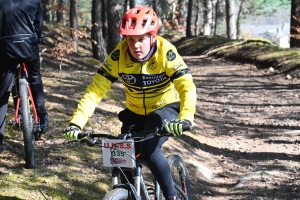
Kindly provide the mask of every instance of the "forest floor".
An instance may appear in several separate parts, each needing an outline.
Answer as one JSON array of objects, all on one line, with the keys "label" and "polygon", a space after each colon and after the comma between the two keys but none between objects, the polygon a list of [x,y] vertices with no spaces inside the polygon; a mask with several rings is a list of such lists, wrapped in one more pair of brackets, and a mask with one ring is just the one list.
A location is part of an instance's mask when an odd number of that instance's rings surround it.
[{"label": "forest floor", "polygon": [[[266,66],[262,67],[256,63],[228,60],[222,58],[210,57],[203,54],[204,50],[190,53],[181,47],[187,44],[183,40],[176,44],[185,61],[190,68],[197,88],[198,99],[195,120],[196,125],[192,131],[186,132],[183,136],[169,139],[163,147],[167,155],[175,152],[183,158],[189,171],[193,196],[193,200],[223,200],[227,199],[256,200],[296,200],[300,198],[300,80],[296,78],[297,70],[292,71],[290,79],[287,73],[281,73],[280,67]],[[7,127],[6,141],[12,148],[0,154],[0,199],[101,199],[110,187],[110,169],[102,166],[101,148],[93,148],[81,143],[66,144],[65,140],[62,135],[62,130],[67,127],[71,116],[86,87],[101,64],[90,58],[90,49],[83,54],[70,56],[64,59],[60,71],[59,62],[45,52],[42,70],[46,96],[46,105],[51,118],[49,130],[42,141],[36,142],[36,169],[32,170],[23,169],[22,136],[12,127]],[[86,126],[84,130],[98,130],[109,133],[119,133],[121,125],[117,118],[117,113],[125,108],[123,87],[121,83],[117,82],[95,110],[94,114]],[[7,118],[13,117],[11,101]],[[202,45],[195,37],[194,45]],[[243,54],[251,54],[248,48]],[[202,39],[203,43],[208,40]],[[275,71],[269,68],[274,67]]]}]

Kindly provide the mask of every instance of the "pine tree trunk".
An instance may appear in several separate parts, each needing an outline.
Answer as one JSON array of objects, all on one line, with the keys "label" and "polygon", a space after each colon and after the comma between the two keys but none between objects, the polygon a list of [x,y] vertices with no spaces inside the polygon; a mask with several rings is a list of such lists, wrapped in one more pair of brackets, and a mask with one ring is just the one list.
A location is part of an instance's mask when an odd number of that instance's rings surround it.
[{"label": "pine tree trunk", "polygon": [[293,35],[297,35],[299,36],[298,38],[291,36],[290,39],[290,46],[291,48],[296,47],[300,47],[300,32],[296,32],[298,31],[294,28],[300,28],[300,0],[292,0],[291,5],[291,11],[290,30],[290,34]]},{"label": "pine tree trunk", "polygon": [[108,19],[107,17],[108,27],[108,34],[107,45],[107,49],[108,55],[114,49],[121,40],[121,37],[119,33],[118,34],[119,25],[121,18],[122,11],[123,5],[120,5],[118,0],[108,0],[107,3],[107,13]]},{"label": "pine tree trunk", "polygon": [[189,39],[189,37],[192,37],[191,25],[192,23],[192,12],[193,4],[193,0],[189,0],[188,2],[188,6],[187,21],[186,31],[186,35]]},{"label": "pine tree trunk", "polygon": [[102,35],[102,17],[101,13],[102,7],[102,0],[93,0],[92,3],[92,27],[91,31],[92,47],[93,58],[94,58],[102,62],[104,61],[107,55],[105,42]]},{"label": "pine tree trunk", "polygon": [[77,10],[77,6],[78,0],[70,0],[70,35],[74,43],[74,52],[78,53],[78,25]]},{"label": "pine tree trunk", "polygon": [[227,29],[226,34],[227,32],[227,37],[231,39],[236,39],[236,25],[235,8],[235,4],[234,0],[226,0],[226,25]]},{"label": "pine tree trunk", "polygon": [[51,15],[50,4],[50,0],[44,0],[42,1],[43,5],[44,21],[46,22],[50,22],[51,20]]},{"label": "pine tree trunk", "polygon": [[64,19],[64,0],[59,0],[57,14],[57,22],[58,22],[62,24],[64,24],[65,20]]}]

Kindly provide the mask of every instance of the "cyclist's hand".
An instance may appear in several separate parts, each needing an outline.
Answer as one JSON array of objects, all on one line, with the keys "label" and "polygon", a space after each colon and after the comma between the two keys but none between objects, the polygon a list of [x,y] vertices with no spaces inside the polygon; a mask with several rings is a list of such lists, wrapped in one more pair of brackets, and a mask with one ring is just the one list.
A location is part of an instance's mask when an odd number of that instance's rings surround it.
[{"label": "cyclist's hand", "polygon": [[63,131],[63,133],[66,139],[69,140],[76,140],[78,139],[78,135],[81,131],[79,127],[72,125],[70,126]]},{"label": "cyclist's hand", "polygon": [[176,120],[171,120],[171,121],[166,123],[164,127],[165,130],[169,133],[175,135],[182,135],[183,131],[183,128],[181,128],[185,125],[191,125],[191,122],[187,120],[174,119]]}]

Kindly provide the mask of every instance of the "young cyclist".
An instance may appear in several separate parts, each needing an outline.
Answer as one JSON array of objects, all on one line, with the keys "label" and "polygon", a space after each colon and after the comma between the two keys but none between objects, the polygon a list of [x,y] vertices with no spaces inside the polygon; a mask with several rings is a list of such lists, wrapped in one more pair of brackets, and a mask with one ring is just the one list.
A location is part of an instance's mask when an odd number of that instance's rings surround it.
[{"label": "young cyclist", "polygon": [[44,99],[44,93],[42,79],[40,71],[39,41],[41,38],[43,23],[42,0],[11,1],[5,0],[0,0],[0,152],[6,149],[6,145],[3,144],[6,121],[6,114],[9,97],[12,87],[13,80],[17,65],[21,62],[25,62],[28,73],[28,81],[30,84],[40,123],[41,131],[36,134],[36,139],[40,139],[40,136],[47,131],[49,121],[49,117],[46,111]]},{"label": "young cyclist", "polygon": [[[118,32],[126,38],[117,45],[117,46],[107,58],[95,75],[91,83],[87,88],[79,103],[77,108],[73,114],[69,127],[64,130],[65,137],[69,140],[77,139],[77,135],[86,123],[93,113],[95,108],[100,101],[109,90],[112,85],[119,77],[125,87],[126,97],[126,109],[119,113],[118,118],[122,123],[121,132],[135,132],[153,129],[164,126],[168,132],[177,135],[182,135],[182,126],[186,124],[193,124],[196,100],[196,89],[190,71],[173,45],[158,35],[159,23],[157,15],[151,8],[145,7],[137,7],[127,11],[121,20]],[[161,149],[163,143],[167,141],[168,137],[152,139],[142,143],[137,147],[137,151],[143,155],[149,168],[159,183],[166,199],[171,200],[179,199],[176,195],[170,169],[165,156]]]}]

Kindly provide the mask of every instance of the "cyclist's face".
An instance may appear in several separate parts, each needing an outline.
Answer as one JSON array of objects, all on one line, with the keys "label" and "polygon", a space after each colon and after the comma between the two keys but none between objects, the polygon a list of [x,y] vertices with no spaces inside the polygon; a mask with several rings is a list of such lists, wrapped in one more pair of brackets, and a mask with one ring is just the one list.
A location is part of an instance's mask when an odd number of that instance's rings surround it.
[{"label": "cyclist's face", "polygon": [[126,36],[126,37],[130,52],[133,56],[135,58],[139,60],[139,59],[143,59],[149,52],[153,43],[154,43],[156,37],[155,33],[154,35],[148,34],[143,34],[145,35],[141,35],[135,36],[137,35],[131,36],[130,35]]}]

